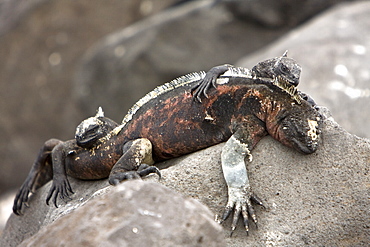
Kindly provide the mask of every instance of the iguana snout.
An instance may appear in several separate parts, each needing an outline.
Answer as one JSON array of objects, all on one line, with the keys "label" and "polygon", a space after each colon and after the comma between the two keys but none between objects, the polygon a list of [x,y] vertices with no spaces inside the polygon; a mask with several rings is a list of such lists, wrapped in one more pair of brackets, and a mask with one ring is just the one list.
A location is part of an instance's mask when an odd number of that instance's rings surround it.
[{"label": "iguana snout", "polygon": [[310,154],[316,151],[318,147],[320,137],[322,121],[322,116],[315,110],[310,111],[300,111],[294,112],[288,115],[281,118],[275,131],[275,133],[270,133],[273,137],[287,146],[293,148],[302,153],[306,154]]}]

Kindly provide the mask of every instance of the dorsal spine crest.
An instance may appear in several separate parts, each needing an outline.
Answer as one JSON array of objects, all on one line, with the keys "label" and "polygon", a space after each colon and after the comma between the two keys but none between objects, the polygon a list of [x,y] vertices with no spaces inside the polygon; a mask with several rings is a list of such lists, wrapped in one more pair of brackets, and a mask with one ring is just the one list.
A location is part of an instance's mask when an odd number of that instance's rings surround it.
[{"label": "dorsal spine crest", "polygon": [[298,92],[297,88],[290,84],[286,81],[280,76],[276,77],[275,77],[272,82],[274,85],[278,87],[286,93],[290,95],[298,104],[301,104],[302,100],[303,100],[299,93]]},{"label": "dorsal spine crest", "polygon": [[252,74],[250,70],[246,68],[240,67],[229,66],[228,70],[223,74],[219,77],[239,77],[248,78],[252,78]]},{"label": "dorsal spine crest", "polygon": [[126,115],[123,119],[121,125],[126,125],[132,118],[137,111],[144,105],[152,99],[153,99],[165,93],[181,86],[183,86],[202,79],[205,77],[206,73],[203,71],[199,72],[194,72],[177,78],[169,82],[164,84],[157,87],[147,94],[131,107]]}]

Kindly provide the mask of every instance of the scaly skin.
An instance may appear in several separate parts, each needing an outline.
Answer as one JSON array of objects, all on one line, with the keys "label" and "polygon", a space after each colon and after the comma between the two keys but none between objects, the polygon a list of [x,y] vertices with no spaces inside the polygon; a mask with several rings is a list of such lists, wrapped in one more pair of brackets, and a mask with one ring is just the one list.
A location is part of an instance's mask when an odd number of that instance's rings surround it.
[{"label": "scaly skin", "polygon": [[[240,213],[243,217],[248,232],[248,214],[257,223],[251,201],[262,204],[258,197],[254,195],[250,187],[244,161],[246,155],[251,159],[251,151],[261,138],[268,134],[285,145],[307,154],[314,152],[318,146],[321,116],[310,103],[302,99],[296,90],[283,90],[278,86],[277,79],[236,77],[224,78],[216,82],[216,89],[210,89],[207,96],[201,103],[195,101],[191,90],[204,79],[205,74],[192,74],[176,80],[154,90],[137,103],[124,119],[122,124],[116,127],[111,121],[107,121],[97,129],[91,128],[97,123],[89,119],[82,123],[83,128],[77,131],[76,138],[83,142],[87,140],[89,149],[77,144],[76,140],[63,141],[52,139],[44,144],[29,175],[15,198],[13,209],[15,214],[21,214],[23,204],[27,203],[29,194],[50,180],[53,174],[53,183],[47,198],[47,204],[51,199],[56,206],[58,197],[68,197],[73,192],[66,175],[81,179],[100,179],[109,177],[109,181],[113,186],[126,179],[138,178],[153,172],[160,173],[152,164],[199,150],[226,141],[221,157],[224,176],[229,188],[229,199],[221,222],[234,210],[232,230],[234,230]],[[105,131],[106,135],[98,140],[94,139],[94,133],[101,133]],[[94,118],[106,118],[100,115]],[[50,174],[44,177],[44,173]]]}]

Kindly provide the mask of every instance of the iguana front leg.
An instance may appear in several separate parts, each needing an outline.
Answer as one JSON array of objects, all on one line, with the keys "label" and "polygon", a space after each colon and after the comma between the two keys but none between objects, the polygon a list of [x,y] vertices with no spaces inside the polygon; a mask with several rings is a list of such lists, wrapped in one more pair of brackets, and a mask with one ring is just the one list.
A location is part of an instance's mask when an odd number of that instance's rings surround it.
[{"label": "iguana front leg", "polygon": [[208,71],[203,79],[199,81],[199,83],[190,90],[195,93],[193,93],[193,95],[194,99],[195,99],[199,102],[201,102],[201,97],[202,93],[206,98],[208,98],[207,91],[212,85],[215,89],[217,87],[216,82],[217,78],[228,70],[228,69],[233,66],[229,65],[225,64],[225,65],[216,66],[212,68]]},{"label": "iguana front leg", "polygon": [[62,142],[55,146],[52,151],[51,155],[53,168],[53,182],[46,199],[47,206],[51,198],[56,208],[57,206],[57,199],[59,194],[60,199],[69,198],[69,194],[74,193],[72,189],[68,180],[66,171],[65,162],[66,156],[68,155],[69,145],[69,142]]},{"label": "iguana front leg", "polygon": [[257,226],[257,219],[252,205],[252,201],[262,206],[263,206],[262,201],[255,195],[253,193],[250,187],[247,171],[245,164],[245,157],[250,161],[252,160],[252,156],[250,152],[252,148],[253,142],[244,128],[239,128],[226,143],[222,150],[221,159],[223,172],[228,188],[228,201],[223,214],[221,218],[220,223],[227,219],[233,210],[234,214],[231,227],[231,235],[236,227],[237,222],[241,213],[243,217],[245,229],[248,234],[249,228],[248,217],[249,219],[249,215]]},{"label": "iguana front leg", "polygon": [[112,169],[109,178],[109,183],[112,185],[116,185],[122,181],[127,179],[131,179],[140,178],[147,175],[151,173],[156,173],[160,177],[162,177],[157,167],[150,165],[154,164],[152,157],[152,144],[148,139],[144,138],[133,140],[126,143],[123,148],[123,154],[119,160],[116,163]]}]

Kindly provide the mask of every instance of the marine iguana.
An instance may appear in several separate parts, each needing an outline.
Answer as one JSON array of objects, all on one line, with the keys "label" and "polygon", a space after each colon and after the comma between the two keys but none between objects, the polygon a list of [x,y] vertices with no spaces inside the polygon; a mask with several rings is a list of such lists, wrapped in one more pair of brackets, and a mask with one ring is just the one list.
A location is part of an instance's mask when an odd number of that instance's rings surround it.
[{"label": "marine iguana", "polygon": [[197,101],[201,102],[201,97],[202,93],[207,98],[207,90],[212,86],[216,89],[216,80],[220,75],[225,74],[224,76],[228,75],[232,75],[236,73],[239,77],[242,73],[245,77],[254,78],[269,78],[273,79],[276,77],[278,77],[280,83],[287,84],[281,87],[284,88],[289,88],[298,86],[300,77],[301,70],[301,66],[294,60],[292,58],[288,58],[287,55],[288,51],[285,51],[281,57],[277,57],[260,62],[253,67],[251,71],[245,68],[237,68],[237,71],[234,66],[227,64],[214,67],[209,70],[206,75],[202,82],[197,85],[193,88],[194,96]]},{"label": "marine iguana", "polygon": [[244,162],[245,158],[252,159],[251,151],[263,136],[268,134],[285,145],[306,154],[314,153],[318,146],[321,121],[321,115],[305,100],[293,85],[288,84],[279,76],[274,76],[274,79],[245,76],[243,69],[233,67],[234,75],[222,75],[215,82],[216,89],[210,89],[205,99],[200,103],[194,100],[192,89],[208,83],[203,81],[206,76],[205,72],[188,74],[156,88],[136,103],[125,117],[119,126],[99,112],[96,116],[83,121],[77,129],[75,139],[64,142],[56,139],[50,139],[43,145],[29,174],[15,198],[13,209],[15,214],[20,215],[24,203],[28,202],[29,194],[52,179],[53,182],[47,197],[47,204],[51,199],[57,207],[57,197],[63,198],[68,197],[73,192],[66,175],[79,179],[100,179],[109,177],[109,183],[115,185],[126,179],[138,178],[153,173],[160,174],[157,168],[152,165],[156,162],[176,157],[202,149],[225,141],[221,156],[223,173],[228,187],[228,202],[221,220],[225,220],[234,209],[234,215],[231,228],[233,232],[241,213],[244,220],[246,231],[248,231],[248,215],[257,223],[257,219],[251,201],[262,205],[261,200],[253,194],[249,184],[246,167]]}]

